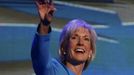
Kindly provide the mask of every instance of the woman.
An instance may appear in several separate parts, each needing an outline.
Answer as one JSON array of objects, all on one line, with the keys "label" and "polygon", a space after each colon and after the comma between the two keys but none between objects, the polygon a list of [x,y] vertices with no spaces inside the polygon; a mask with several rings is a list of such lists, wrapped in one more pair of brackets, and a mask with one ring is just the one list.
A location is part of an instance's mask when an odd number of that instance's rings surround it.
[{"label": "woman", "polygon": [[96,47],[95,49],[96,44],[95,44],[97,36],[95,30],[88,24],[84,21],[79,19],[76,19],[72,20],[65,25],[62,32],[60,37],[59,54],[60,58],[58,59],[52,58],[51,55],[48,50],[50,37],[51,32],[51,28],[50,24],[52,20],[53,14],[53,13],[55,10],[53,3],[49,3],[45,2],[46,3],[41,3],[38,1],[36,1],[36,5],[37,5],[40,17],[40,22],[37,29],[37,33],[36,34],[33,42],[31,54],[34,71],[35,71],[36,75],[82,75],[83,71],[84,70],[86,69],[90,62],[95,56]]}]

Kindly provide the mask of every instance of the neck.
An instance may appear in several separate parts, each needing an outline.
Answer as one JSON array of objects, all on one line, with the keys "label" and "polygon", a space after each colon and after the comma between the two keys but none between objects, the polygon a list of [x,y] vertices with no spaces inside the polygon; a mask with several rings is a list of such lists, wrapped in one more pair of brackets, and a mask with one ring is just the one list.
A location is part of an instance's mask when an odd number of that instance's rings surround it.
[{"label": "neck", "polygon": [[82,75],[82,72],[84,67],[84,63],[76,65],[70,64],[72,63],[67,62],[66,65],[67,67],[77,75]]}]

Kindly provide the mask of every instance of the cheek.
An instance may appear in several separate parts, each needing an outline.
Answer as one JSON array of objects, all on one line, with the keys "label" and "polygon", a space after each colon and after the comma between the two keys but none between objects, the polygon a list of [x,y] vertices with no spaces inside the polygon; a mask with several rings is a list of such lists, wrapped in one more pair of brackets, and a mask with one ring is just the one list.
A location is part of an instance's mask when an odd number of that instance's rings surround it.
[{"label": "cheek", "polygon": [[69,43],[69,47],[70,49],[75,48],[76,44],[74,41],[70,41]]},{"label": "cheek", "polygon": [[75,45],[71,42],[70,43],[69,41],[68,46],[67,56],[71,58],[73,54],[73,50],[75,49]]},{"label": "cheek", "polygon": [[87,50],[89,53],[92,49],[90,45],[85,45],[86,50]]}]

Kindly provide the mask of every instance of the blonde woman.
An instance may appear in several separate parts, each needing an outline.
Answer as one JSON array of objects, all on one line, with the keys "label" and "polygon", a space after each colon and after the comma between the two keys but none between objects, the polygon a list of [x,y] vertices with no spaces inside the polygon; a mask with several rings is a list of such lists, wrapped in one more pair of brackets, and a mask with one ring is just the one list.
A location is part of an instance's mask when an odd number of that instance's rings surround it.
[{"label": "blonde woman", "polygon": [[80,19],[75,19],[70,21],[65,25],[63,29],[60,37],[59,52],[59,58],[55,59],[56,58],[51,57],[51,55],[48,48],[51,34],[51,28],[50,24],[52,20],[53,14],[53,13],[55,10],[53,3],[41,3],[38,1],[36,1],[36,4],[38,8],[40,18],[40,22],[37,29],[37,34],[36,32],[34,40],[33,42],[31,54],[34,71],[35,71],[36,75],[82,75],[83,71],[86,69],[90,62],[94,59],[96,50],[96,40],[97,36],[95,31],[93,27],[91,25]]}]

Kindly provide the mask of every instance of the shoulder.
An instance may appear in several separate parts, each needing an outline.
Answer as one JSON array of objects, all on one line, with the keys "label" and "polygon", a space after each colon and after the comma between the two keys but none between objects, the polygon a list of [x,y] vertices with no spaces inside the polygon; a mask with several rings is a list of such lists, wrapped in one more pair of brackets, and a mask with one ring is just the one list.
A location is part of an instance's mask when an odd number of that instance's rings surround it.
[{"label": "shoulder", "polygon": [[[66,75],[70,75],[68,70],[64,64],[62,63],[60,63],[62,62],[58,59],[53,58],[51,62],[51,64],[52,62],[51,67],[52,65],[51,70],[52,68],[55,73],[55,75],[64,75],[62,74]],[[72,74],[71,73],[71,75],[72,75]]]},{"label": "shoulder", "polygon": [[52,64],[50,65],[54,67],[53,68],[61,69],[65,69],[65,67],[63,63],[58,59],[54,58],[53,57],[50,63]]},{"label": "shoulder", "polygon": [[55,58],[52,58],[51,63],[53,66],[62,66],[62,63],[60,62],[61,61]]}]

